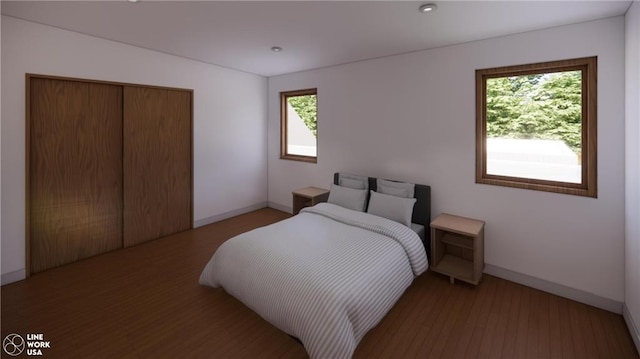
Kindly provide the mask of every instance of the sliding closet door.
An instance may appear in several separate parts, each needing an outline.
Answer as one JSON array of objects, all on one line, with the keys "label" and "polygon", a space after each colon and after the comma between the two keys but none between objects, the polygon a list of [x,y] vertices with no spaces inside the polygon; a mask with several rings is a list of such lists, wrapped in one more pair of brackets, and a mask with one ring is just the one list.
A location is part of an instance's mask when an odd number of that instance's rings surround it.
[{"label": "sliding closet door", "polygon": [[28,132],[27,137],[29,166],[27,174],[28,200],[27,234],[29,242],[29,252],[30,272],[34,273],[122,247],[122,87],[104,84],[31,77],[28,80],[29,92],[28,101]]},{"label": "sliding closet door", "polygon": [[192,228],[192,161],[191,92],[178,90],[144,87],[124,86],[124,167],[124,246],[126,247]]}]

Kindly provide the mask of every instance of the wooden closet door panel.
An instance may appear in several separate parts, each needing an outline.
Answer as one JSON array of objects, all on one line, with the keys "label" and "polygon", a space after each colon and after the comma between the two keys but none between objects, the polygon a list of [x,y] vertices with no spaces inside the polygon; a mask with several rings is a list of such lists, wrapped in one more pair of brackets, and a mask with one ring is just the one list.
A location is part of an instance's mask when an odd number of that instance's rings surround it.
[{"label": "wooden closet door panel", "polygon": [[29,215],[30,269],[33,273],[122,247],[122,88],[118,86],[32,77],[30,81],[29,170]]},{"label": "wooden closet door panel", "polygon": [[143,87],[125,87],[124,98],[124,224],[124,247],[130,246],[191,228],[191,190],[192,186],[191,173],[191,92]]},{"label": "wooden closet door panel", "polygon": [[166,184],[168,199],[165,205],[170,209],[169,217],[166,222],[171,225],[166,229],[172,233],[192,229],[192,169],[193,165],[192,158],[192,116],[191,109],[192,103],[191,92],[172,90],[167,90],[168,97],[167,102],[169,115],[175,120],[168,122],[164,142],[172,144],[166,154],[169,159],[166,164],[165,170],[168,175]]}]

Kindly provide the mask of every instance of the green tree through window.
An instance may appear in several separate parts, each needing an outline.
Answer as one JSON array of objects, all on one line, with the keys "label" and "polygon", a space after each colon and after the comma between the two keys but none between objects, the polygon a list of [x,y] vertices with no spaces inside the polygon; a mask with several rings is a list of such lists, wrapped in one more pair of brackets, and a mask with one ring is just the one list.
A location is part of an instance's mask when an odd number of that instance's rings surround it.
[{"label": "green tree through window", "polygon": [[292,106],[298,115],[313,134],[313,135],[317,137],[317,99],[316,95],[306,95],[302,96],[288,97],[288,103]]},{"label": "green tree through window", "polygon": [[576,154],[581,155],[582,117],[582,90],[581,71],[569,71],[553,73],[494,78],[487,80],[487,105],[486,110],[487,138],[543,139],[550,140],[563,140]]}]

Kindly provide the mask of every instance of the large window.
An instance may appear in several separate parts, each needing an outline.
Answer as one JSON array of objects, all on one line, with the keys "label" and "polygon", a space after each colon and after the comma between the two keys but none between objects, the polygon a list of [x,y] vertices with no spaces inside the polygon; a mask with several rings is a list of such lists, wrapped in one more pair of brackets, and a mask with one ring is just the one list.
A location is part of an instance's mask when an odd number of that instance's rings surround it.
[{"label": "large window", "polygon": [[597,129],[596,115],[597,97],[596,93],[597,57],[584,58],[516,66],[476,70],[476,182],[481,183],[593,197],[597,197],[596,133]]},{"label": "large window", "polygon": [[281,102],[281,158],[286,159],[303,161],[317,163],[317,89],[307,89],[303,90],[284,92],[280,92]]}]

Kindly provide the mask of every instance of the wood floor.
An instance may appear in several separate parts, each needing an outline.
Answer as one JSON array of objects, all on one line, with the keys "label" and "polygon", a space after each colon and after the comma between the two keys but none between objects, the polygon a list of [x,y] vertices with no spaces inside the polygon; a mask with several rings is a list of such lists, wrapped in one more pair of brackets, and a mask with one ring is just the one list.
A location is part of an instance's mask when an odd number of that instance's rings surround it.
[{"label": "wood floor", "polygon": [[[306,358],[306,353],[301,344],[272,326],[221,289],[198,286],[200,272],[218,246],[233,235],[286,218],[288,214],[270,209],[265,209],[137,246],[109,253],[34,275],[27,280],[1,287],[2,338],[11,333],[43,333],[51,348],[42,350],[44,358]],[[364,337],[355,354],[355,358],[475,358],[639,358],[621,316],[487,275],[477,288],[463,284],[450,285],[447,278],[428,272],[418,278],[384,319]]]}]

